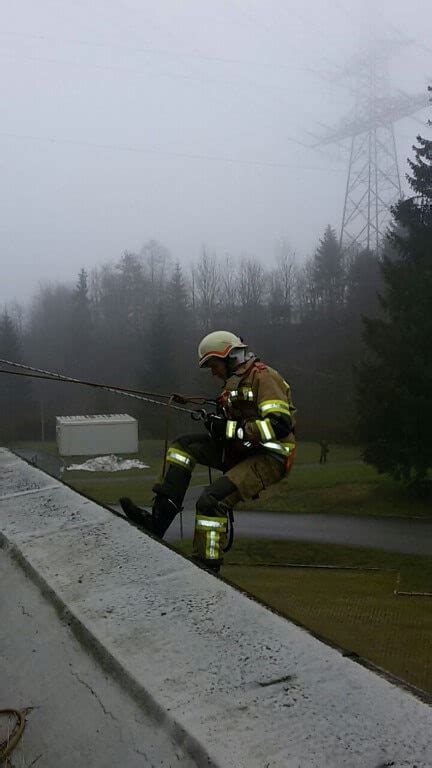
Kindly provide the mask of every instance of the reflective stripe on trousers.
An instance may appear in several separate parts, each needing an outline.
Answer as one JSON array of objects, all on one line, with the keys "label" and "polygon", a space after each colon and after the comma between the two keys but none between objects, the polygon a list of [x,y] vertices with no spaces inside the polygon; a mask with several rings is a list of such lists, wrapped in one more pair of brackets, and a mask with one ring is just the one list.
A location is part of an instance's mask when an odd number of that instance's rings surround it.
[{"label": "reflective stripe on trousers", "polygon": [[226,545],[227,535],[227,517],[219,517],[207,516],[197,513],[195,521],[194,546],[194,554],[198,556],[204,561],[219,561],[223,559],[223,550]]},{"label": "reflective stripe on trousers", "polygon": [[188,471],[192,472],[195,462],[194,458],[189,454],[181,449],[175,446],[171,446],[168,450],[166,456],[166,461],[177,465]]}]

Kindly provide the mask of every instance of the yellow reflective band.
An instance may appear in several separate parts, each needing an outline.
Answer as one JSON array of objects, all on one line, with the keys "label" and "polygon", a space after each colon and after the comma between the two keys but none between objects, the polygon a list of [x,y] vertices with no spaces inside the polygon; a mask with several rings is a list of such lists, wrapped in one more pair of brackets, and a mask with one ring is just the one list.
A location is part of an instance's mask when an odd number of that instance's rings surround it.
[{"label": "yellow reflective band", "polygon": [[244,400],[248,400],[250,401],[254,399],[253,391],[251,387],[247,386],[245,386],[240,388],[240,392]]},{"label": "yellow reflective band", "polygon": [[265,419],[263,420],[256,420],[256,424],[260,433],[261,437],[266,441],[274,439],[276,436],[274,432],[273,428],[269,419]]},{"label": "yellow reflective band", "polygon": [[204,528],[218,530],[222,529],[226,530],[227,524],[227,518],[221,518],[212,517],[198,516],[197,514],[196,521],[196,528]]},{"label": "yellow reflective band", "polygon": [[237,421],[228,420],[226,426],[226,431],[225,435],[227,439],[231,439],[235,438],[236,434]]},{"label": "yellow reflective band", "polygon": [[194,465],[194,461],[192,457],[188,454],[184,452],[177,448],[170,447],[167,452],[166,460],[169,462],[174,463],[190,471],[192,471]]},{"label": "yellow reflective band", "polygon": [[286,445],[276,442],[268,441],[263,444],[266,449],[283,454],[288,456],[292,449],[290,445]]},{"label": "yellow reflective band", "polygon": [[206,559],[210,560],[215,559],[220,559],[220,534],[214,531],[212,531],[206,534]]},{"label": "yellow reflective band", "polygon": [[233,390],[228,393],[228,395],[230,400],[232,401],[238,398],[239,394],[238,390]]},{"label": "yellow reflective band", "polygon": [[289,405],[286,401],[278,400],[268,400],[266,401],[262,401],[259,405],[259,409],[263,415],[267,415],[269,413],[284,413],[290,416],[290,410]]}]

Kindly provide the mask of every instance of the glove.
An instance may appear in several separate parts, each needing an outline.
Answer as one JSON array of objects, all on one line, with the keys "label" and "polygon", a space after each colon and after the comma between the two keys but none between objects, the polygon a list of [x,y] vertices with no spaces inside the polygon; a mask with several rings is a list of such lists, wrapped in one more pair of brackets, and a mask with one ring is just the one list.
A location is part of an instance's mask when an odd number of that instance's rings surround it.
[{"label": "glove", "polygon": [[227,421],[225,417],[214,414],[209,414],[204,421],[204,425],[210,434],[213,439],[217,440],[221,440],[225,438]]}]

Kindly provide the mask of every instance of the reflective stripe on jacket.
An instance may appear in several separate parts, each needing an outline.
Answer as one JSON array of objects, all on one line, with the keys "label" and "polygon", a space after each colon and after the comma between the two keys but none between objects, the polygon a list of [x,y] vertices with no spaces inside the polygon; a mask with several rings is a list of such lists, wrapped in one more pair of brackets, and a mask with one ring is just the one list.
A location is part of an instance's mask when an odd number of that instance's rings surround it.
[{"label": "reflective stripe on jacket", "polygon": [[218,403],[228,419],[225,438],[229,441],[236,439],[239,425],[244,428],[244,439],[275,454],[286,456],[291,452],[294,441],[293,432],[282,439],[277,439],[271,420],[272,416],[285,418],[295,427],[295,410],[289,385],[277,371],[253,359],[240,366],[227,381]]}]

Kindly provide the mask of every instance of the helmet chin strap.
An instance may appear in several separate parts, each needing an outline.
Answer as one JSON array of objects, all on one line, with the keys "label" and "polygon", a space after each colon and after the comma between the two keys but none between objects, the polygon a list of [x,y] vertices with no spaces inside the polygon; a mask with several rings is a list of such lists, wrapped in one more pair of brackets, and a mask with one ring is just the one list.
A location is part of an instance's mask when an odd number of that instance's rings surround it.
[{"label": "helmet chin strap", "polygon": [[236,368],[243,364],[256,356],[253,353],[244,348],[240,348],[232,350],[226,359],[226,365],[227,375],[230,376],[235,372]]}]

